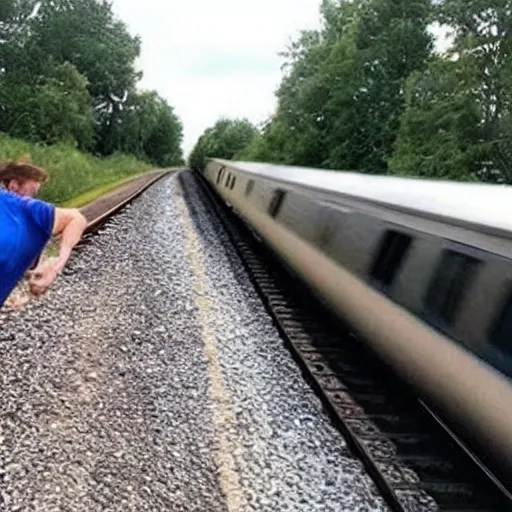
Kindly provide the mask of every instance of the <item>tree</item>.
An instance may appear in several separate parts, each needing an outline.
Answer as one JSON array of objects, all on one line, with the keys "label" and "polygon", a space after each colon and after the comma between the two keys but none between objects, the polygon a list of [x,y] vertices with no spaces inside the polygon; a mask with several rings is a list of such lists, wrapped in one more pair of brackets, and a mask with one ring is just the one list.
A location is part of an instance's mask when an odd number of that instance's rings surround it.
[{"label": "tree", "polygon": [[93,141],[94,125],[93,110],[91,106],[91,99],[87,86],[87,81],[72,64],[67,63],[55,66],[41,85],[37,86],[33,97],[26,107],[28,111],[32,110],[36,131],[36,138],[47,143],[54,143],[60,141],[76,142],[79,148],[87,150],[91,148]]},{"label": "tree", "polygon": [[49,2],[43,2],[38,15],[31,27],[31,35],[27,50],[34,53],[42,63],[49,56],[59,63],[69,62],[75,65],[79,72],[85,75],[89,82],[89,90],[97,108],[108,111],[108,106],[119,102],[135,85],[141,74],[134,70],[134,62],[140,53],[140,39],[130,35],[125,25],[114,17],[110,3],[104,0],[53,0]]},{"label": "tree", "polygon": [[149,91],[140,93],[133,92],[128,98],[125,106],[120,115],[117,127],[119,134],[120,142],[119,146],[122,151],[134,154],[163,166],[180,164],[183,159],[181,150],[182,134],[183,130],[180,122],[171,106],[154,91]]},{"label": "tree", "polygon": [[233,156],[233,159],[241,161],[255,161],[279,163],[287,163],[284,157],[285,150],[284,149],[285,138],[282,124],[279,119],[274,118],[264,126],[262,133],[258,133],[247,146]]},{"label": "tree", "polygon": [[[411,174],[428,174],[433,177],[465,177],[472,176],[482,180],[512,183],[512,173],[510,162],[512,155],[512,91],[511,87],[512,51],[512,2],[508,0],[443,0],[439,5],[436,14],[438,20],[453,28],[454,42],[442,63],[432,63],[422,77],[416,79],[412,96],[428,97],[428,101],[411,100],[402,118],[402,125],[395,155],[391,161],[394,172]],[[427,128],[423,134],[418,127],[421,122]]]},{"label": "tree", "polygon": [[512,133],[506,131],[512,111],[512,94],[510,78],[510,70],[512,66],[512,2],[508,0],[470,0],[465,2],[450,0],[444,0],[439,7],[441,21],[454,28],[455,38],[452,54],[462,63],[465,58],[471,58],[474,63],[475,81],[478,85],[473,91],[480,113],[482,133],[482,139],[477,166],[479,167],[477,173],[481,179],[492,181],[504,181],[512,183],[512,171],[510,164],[510,149]]},{"label": "tree", "polygon": [[145,143],[145,152],[148,156],[150,160],[162,166],[182,165],[184,161],[181,146],[183,135],[182,125],[171,106],[165,102],[161,106],[156,122]]},{"label": "tree", "polygon": [[105,0],[2,0],[0,7],[0,129],[16,136],[47,143],[53,143],[62,140],[77,144],[82,149],[90,149],[104,155],[123,150],[162,165],[170,165],[181,161],[182,126],[171,106],[154,92],[140,94],[135,87],[142,74],[136,72],[134,64],[140,50],[140,40],[130,35],[124,24],[115,18],[110,3]]},{"label": "tree", "polygon": [[[387,159],[392,155],[401,115],[405,105],[405,83],[411,73],[424,68],[432,48],[432,41],[427,29],[430,12],[430,0],[356,0],[349,2],[338,0],[324,0],[322,5],[323,29],[318,32],[303,32],[300,37],[286,52],[286,73],[278,92],[278,108],[272,122],[278,125],[278,130],[269,129],[263,137],[271,156],[281,151],[281,160],[286,163],[379,173],[387,172]],[[273,142],[267,137],[274,134]]]},{"label": "tree", "polygon": [[474,87],[474,74],[470,66],[463,67],[458,63],[439,58],[432,62],[426,72],[413,75],[407,84],[407,107],[402,117],[395,153],[390,161],[390,166],[394,174],[469,181],[474,179],[471,173],[476,171],[474,164],[481,135],[478,109],[471,91]]},{"label": "tree", "polygon": [[37,14],[40,4],[38,0],[3,0],[0,4],[0,48],[7,43],[11,41],[14,37],[16,35],[25,28],[29,19]]},{"label": "tree", "polygon": [[326,111],[327,103],[332,94],[332,87],[328,75],[329,65],[325,63],[329,58],[331,47],[322,38],[320,34],[312,32],[303,32],[300,38],[284,56],[289,59],[286,66],[288,73],[284,78],[277,93],[278,101],[278,109],[273,121],[277,127],[270,127],[266,132],[270,146],[275,151],[279,148],[282,152],[282,159],[285,163],[315,166],[324,166],[328,156],[326,140]]},{"label": "tree", "polygon": [[30,24],[38,12],[40,4],[37,0],[3,0],[0,3],[0,86],[2,86],[7,72],[14,73],[19,73],[20,70],[25,70],[27,63],[27,57],[24,46],[29,33]]},{"label": "tree", "polygon": [[20,85],[9,83],[2,91],[2,104],[6,111],[3,121],[5,125],[5,131],[16,137],[48,143],[55,143],[59,141],[66,141],[75,144],[82,149],[90,149],[93,143],[94,123],[93,110],[91,106],[91,100],[87,87],[87,81],[70,63],[56,65],[47,70],[47,75],[35,84],[24,84]]},{"label": "tree", "polygon": [[48,70],[60,65],[71,64],[85,77],[95,115],[97,131],[97,149],[105,155],[117,149],[115,135],[119,114],[130,91],[134,90],[140,75],[134,68],[134,63],[140,51],[140,40],[129,34],[124,24],[115,18],[109,3],[104,0],[58,0],[36,3],[25,0],[8,0],[8,4],[3,7],[3,29],[10,37],[0,48],[2,87],[17,85],[24,88],[31,84],[40,84],[48,78]]},{"label": "tree", "polygon": [[249,145],[254,138],[258,136],[258,130],[246,119],[237,119],[233,120],[227,119],[221,119],[212,127],[207,129],[198,140],[189,158],[189,164],[192,168],[199,169],[203,169],[207,158],[233,159],[233,156]]},{"label": "tree", "polygon": [[[331,112],[339,111],[340,102],[351,109],[351,117],[343,116],[341,121],[336,115],[330,127],[328,145],[332,150],[327,164],[332,168],[344,168],[349,167],[372,173],[387,173],[387,159],[392,155],[399,125],[400,117],[405,105],[404,91],[406,82],[411,73],[424,69],[432,48],[432,39],[428,31],[430,12],[430,0],[368,0],[360,3],[356,25],[352,34],[354,48],[347,47],[354,64],[347,72],[356,74],[356,78],[351,80],[352,86],[348,92],[341,86],[339,95],[335,92],[329,106]],[[346,62],[347,49],[341,53],[341,65]]]}]

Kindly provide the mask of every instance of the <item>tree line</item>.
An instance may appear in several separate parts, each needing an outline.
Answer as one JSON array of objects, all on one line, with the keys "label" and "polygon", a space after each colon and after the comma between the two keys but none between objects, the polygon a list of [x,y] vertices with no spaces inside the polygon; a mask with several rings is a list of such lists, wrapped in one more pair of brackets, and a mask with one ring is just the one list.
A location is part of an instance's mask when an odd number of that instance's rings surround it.
[{"label": "tree line", "polygon": [[129,33],[126,26],[114,16],[110,2],[103,0],[0,0],[0,131],[25,140],[52,144],[64,140],[80,149],[100,155],[108,155],[118,152],[128,153],[161,166],[173,165],[182,162],[182,125],[173,108],[154,91],[141,91],[136,87],[142,75],[136,71],[135,62],[140,53],[140,40]]},{"label": "tree line", "polygon": [[[303,31],[284,53],[284,76],[277,92],[278,105],[275,113],[244,147],[239,143],[234,153],[230,141],[214,144],[212,128],[204,134],[192,154],[196,155],[202,147],[211,156],[383,174],[419,176],[431,178],[512,183],[512,0],[323,0],[321,6],[322,26],[318,31]],[[442,52],[436,51],[431,28],[433,24],[449,28],[451,35],[449,48]],[[231,149],[222,153],[224,147]]]}]

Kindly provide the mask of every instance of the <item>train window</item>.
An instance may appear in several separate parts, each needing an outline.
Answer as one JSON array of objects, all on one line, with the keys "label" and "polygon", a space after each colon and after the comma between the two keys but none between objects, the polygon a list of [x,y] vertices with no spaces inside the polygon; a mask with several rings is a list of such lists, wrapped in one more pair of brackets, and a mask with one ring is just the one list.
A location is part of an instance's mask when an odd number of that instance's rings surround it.
[{"label": "train window", "polygon": [[502,349],[512,353],[512,293],[510,293],[507,298],[502,308],[501,313],[495,326],[491,332],[490,339],[492,344]]},{"label": "train window", "polygon": [[230,189],[233,190],[235,186],[236,182],[236,177],[234,176],[233,175],[232,180],[230,185]]},{"label": "train window", "polygon": [[225,182],[225,187],[229,187],[230,182],[231,178],[231,173],[229,172]]},{"label": "train window", "polygon": [[219,184],[222,178],[223,174],[225,170],[225,167],[221,167],[218,172],[216,183]]},{"label": "train window", "polygon": [[279,189],[275,189],[269,207],[268,212],[272,218],[276,218],[279,213],[283,204],[286,195],[286,191]]},{"label": "train window", "polygon": [[433,316],[435,320],[440,321],[446,325],[452,324],[454,320],[463,297],[464,292],[470,283],[474,276],[478,265],[480,261],[468,255],[451,250],[445,250],[442,255],[441,260],[434,275],[425,298],[425,306],[428,313]]},{"label": "train window", "polygon": [[254,186],[254,180],[250,179],[252,180],[249,180],[246,186],[245,193],[246,198],[248,196],[252,193]]},{"label": "train window", "polygon": [[377,255],[372,265],[370,275],[378,283],[387,287],[391,286],[400,268],[411,245],[412,240],[411,236],[391,230],[386,231],[381,240]]}]

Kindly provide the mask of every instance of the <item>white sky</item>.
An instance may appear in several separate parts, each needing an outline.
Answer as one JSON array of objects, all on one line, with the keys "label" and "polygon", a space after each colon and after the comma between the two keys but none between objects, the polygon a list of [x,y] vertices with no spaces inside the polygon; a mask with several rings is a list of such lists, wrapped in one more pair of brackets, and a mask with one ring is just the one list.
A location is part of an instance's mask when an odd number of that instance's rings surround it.
[{"label": "white sky", "polygon": [[219,117],[245,117],[257,124],[267,119],[276,107],[275,91],[280,83],[282,59],[278,55],[301,30],[319,27],[319,0],[113,0],[114,11],[128,26],[130,32],[142,38],[142,50],[138,66],[144,73],[141,88],[154,89],[174,107],[184,126],[184,151],[186,156],[204,130],[215,123]]},{"label": "white sky", "polygon": [[284,60],[278,55],[301,30],[320,27],[319,7],[322,0],[113,0],[114,11],[128,26],[130,32],[142,38],[142,48],[138,66],[145,74],[140,86],[146,89],[154,89],[174,107],[184,126],[183,151],[188,154],[203,131],[223,116],[233,118],[245,117],[256,124],[263,122],[272,114],[276,106],[275,92],[281,80],[281,66]]}]

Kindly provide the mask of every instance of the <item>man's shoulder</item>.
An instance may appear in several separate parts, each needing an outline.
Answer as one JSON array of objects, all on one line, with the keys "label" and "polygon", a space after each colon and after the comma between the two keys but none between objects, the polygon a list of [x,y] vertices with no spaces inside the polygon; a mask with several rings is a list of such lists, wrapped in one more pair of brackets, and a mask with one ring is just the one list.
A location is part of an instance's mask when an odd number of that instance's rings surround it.
[{"label": "man's shoulder", "polygon": [[0,205],[15,207],[17,206],[22,207],[24,203],[20,200],[23,198],[3,189],[0,189]]},{"label": "man's shoulder", "polygon": [[5,203],[10,203],[14,205],[18,205],[21,207],[27,207],[29,208],[33,206],[37,207],[38,206],[52,209],[56,208],[53,205],[44,201],[27,196],[21,196],[12,192],[8,191],[4,189],[0,189],[0,200]]},{"label": "man's shoulder", "polygon": [[47,233],[51,233],[53,226],[55,211],[55,207],[52,205],[43,201],[29,197],[21,196],[4,190],[0,192],[0,208],[10,211],[16,216],[21,215],[30,222],[34,222],[42,228]]},{"label": "man's shoulder", "polygon": [[22,206],[27,204],[32,198],[19,195],[4,189],[0,189],[0,200],[4,203],[9,203],[14,205],[18,205]]},{"label": "man's shoulder", "polygon": [[20,196],[17,196],[11,192],[3,188],[0,188],[0,199],[3,201],[8,201],[18,197]]}]

